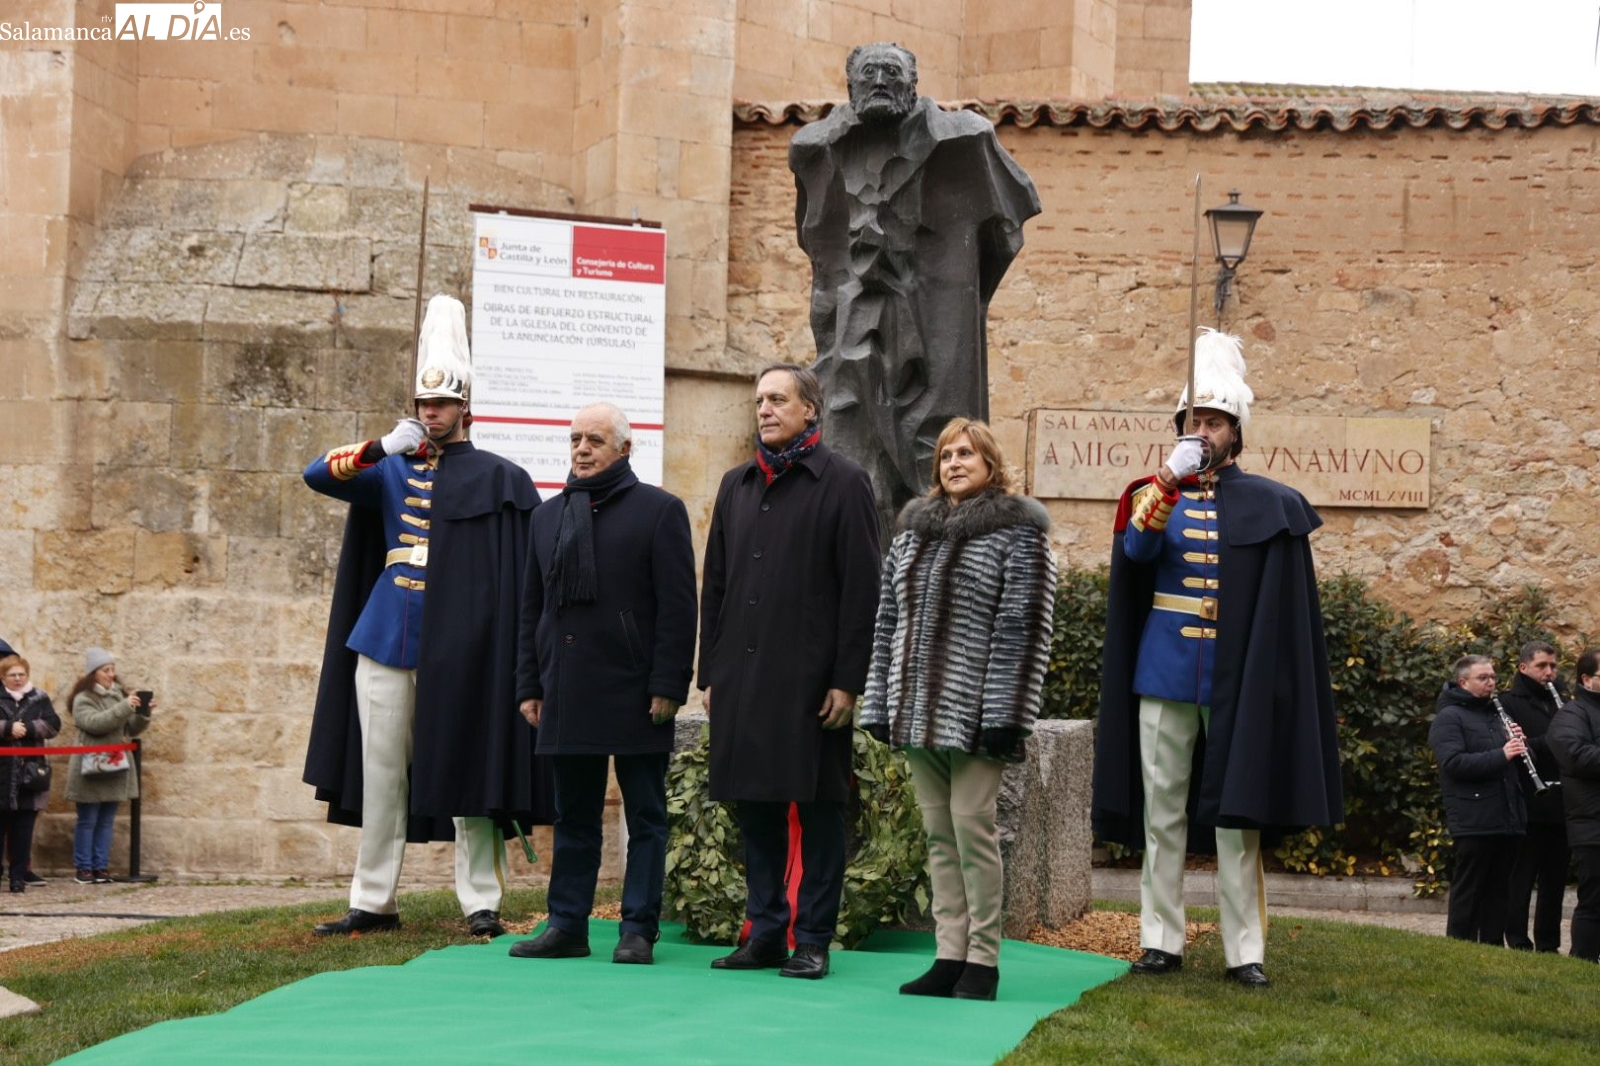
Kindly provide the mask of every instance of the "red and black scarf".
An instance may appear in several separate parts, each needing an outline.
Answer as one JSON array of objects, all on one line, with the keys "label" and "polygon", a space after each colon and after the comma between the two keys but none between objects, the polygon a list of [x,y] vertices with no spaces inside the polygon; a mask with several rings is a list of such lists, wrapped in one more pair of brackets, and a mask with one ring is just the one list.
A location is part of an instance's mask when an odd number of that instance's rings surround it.
[{"label": "red and black scarf", "polygon": [[780,450],[775,451],[766,446],[757,433],[756,440],[756,461],[763,473],[768,486],[795,464],[813,452],[821,441],[820,428],[816,422],[810,422],[790,443]]}]

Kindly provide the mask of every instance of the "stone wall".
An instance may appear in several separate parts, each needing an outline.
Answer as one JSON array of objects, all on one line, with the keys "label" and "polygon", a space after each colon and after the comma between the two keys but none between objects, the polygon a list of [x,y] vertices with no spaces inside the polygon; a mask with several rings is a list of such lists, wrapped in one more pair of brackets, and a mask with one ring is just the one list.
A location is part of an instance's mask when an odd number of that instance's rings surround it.
[{"label": "stone wall", "polygon": [[[1184,372],[1193,176],[1204,174],[1207,207],[1237,186],[1246,202],[1265,210],[1225,325],[1244,336],[1259,410],[1277,413],[1429,417],[1434,425],[1431,511],[1328,509],[1315,545],[1323,574],[1347,570],[1371,581],[1379,594],[1419,616],[1456,620],[1488,593],[1539,580],[1550,585],[1563,633],[1595,632],[1596,535],[1586,525],[1600,468],[1600,404],[1584,387],[1600,334],[1600,278],[1589,234],[1600,219],[1598,131],[1591,125],[1534,129],[1180,133],[1040,125],[1000,127],[1001,139],[1037,183],[1045,212],[1027,225],[1027,244],[990,307],[992,413],[1009,456],[1022,465],[1027,411],[1041,406],[1170,411]],[[813,348],[805,320],[809,269],[792,236],[793,189],[784,149],[795,128],[752,125],[736,134],[729,296],[729,347],[750,360],[763,352],[808,359]],[[1054,501],[1055,541],[1063,565],[1096,565],[1107,558],[1111,503]],[[1206,271],[1202,322],[1209,322],[1211,269]]]}]

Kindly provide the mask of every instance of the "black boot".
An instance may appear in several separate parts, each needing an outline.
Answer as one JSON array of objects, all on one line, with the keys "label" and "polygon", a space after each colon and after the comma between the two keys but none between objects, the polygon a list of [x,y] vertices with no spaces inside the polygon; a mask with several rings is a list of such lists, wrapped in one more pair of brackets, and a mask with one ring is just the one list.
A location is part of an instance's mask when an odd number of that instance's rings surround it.
[{"label": "black boot", "polygon": [[993,1001],[996,997],[999,978],[998,968],[969,962],[965,966],[960,978],[956,983],[952,992],[953,998],[961,999]]},{"label": "black boot", "polygon": [[901,985],[899,990],[900,994],[946,998],[950,998],[966,966],[965,961],[936,958],[930,969],[916,979]]}]

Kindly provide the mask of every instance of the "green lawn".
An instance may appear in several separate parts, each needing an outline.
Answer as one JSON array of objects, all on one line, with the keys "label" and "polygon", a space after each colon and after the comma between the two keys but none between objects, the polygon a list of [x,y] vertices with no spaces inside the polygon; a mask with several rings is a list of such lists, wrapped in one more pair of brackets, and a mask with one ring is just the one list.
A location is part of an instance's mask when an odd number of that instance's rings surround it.
[{"label": "green lawn", "polygon": [[[1389,930],[1324,921],[1273,920],[1267,966],[1275,987],[1257,993],[1222,982],[1220,947],[1213,941],[1195,945],[1182,974],[1161,978],[1124,977],[1089,993],[1078,1005],[1042,1021],[1006,1063],[1016,1066],[1078,1062],[1201,1063],[1591,1063],[1600,1055],[1600,967],[1561,957],[1526,955]],[[402,962],[430,949],[467,940],[452,893],[430,892],[405,897],[403,931],[345,941],[319,941],[306,935],[309,922],[338,912],[340,903],[208,915],[0,954],[0,983],[46,1007],[40,1016],[0,1020],[0,1061],[17,1066],[42,1066],[66,1054],[163,1019],[217,1012],[280,985],[325,970]],[[511,918],[543,907],[542,892],[515,891],[504,906]]]}]

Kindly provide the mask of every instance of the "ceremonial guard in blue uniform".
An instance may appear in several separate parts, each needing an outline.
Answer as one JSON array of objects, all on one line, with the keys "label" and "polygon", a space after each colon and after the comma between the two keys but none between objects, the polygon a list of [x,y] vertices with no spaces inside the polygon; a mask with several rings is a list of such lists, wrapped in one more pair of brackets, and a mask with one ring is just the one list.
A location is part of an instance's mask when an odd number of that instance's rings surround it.
[{"label": "ceremonial guard in blue uniform", "polygon": [[[1164,973],[1180,968],[1185,942],[1183,879],[1185,856],[1214,829],[1222,939],[1228,979],[1264,987],[1265,903],[1260,856],[1261,838],[1343,820],[1337,744],[1320,609],[1307,535],[1322,522],[1300,493],[1237,466],[1253,394],[1243,379],[1244,363],[1237,338],[1209,331],[1197,341],[1193,435],[1182,436],[1158,473],[1129,487],[1119,507],[1115,528],[1095,772],[1093,821],[1099,838],[1143,848],[1140,973]],[[1183,397],[1175,421],[1183,434],[1188,396]]]},{"label": "ceremonial guard in blue uniform", "polygon": [[315,927],[319,936],[398,927],[396,896],[406,841],[454,840],[456,893],[473,935],[501,935],[498,912],[504,888],[504,848],[501,821],[550,821],[548,786],[535,772],[533,731],[517,712],[514,688],[519,579],[527,557],[527,523],[539,496],[523,469],[468,442],[471,371],[463,305],[440,295],[430,302],[420,339],[415,414],[381,439],[340,447],[309,463],[303,478],[312,489],[352,504],[340,561],[304,777],[329,804],[329,820],[362,827],[347,915]]}]

